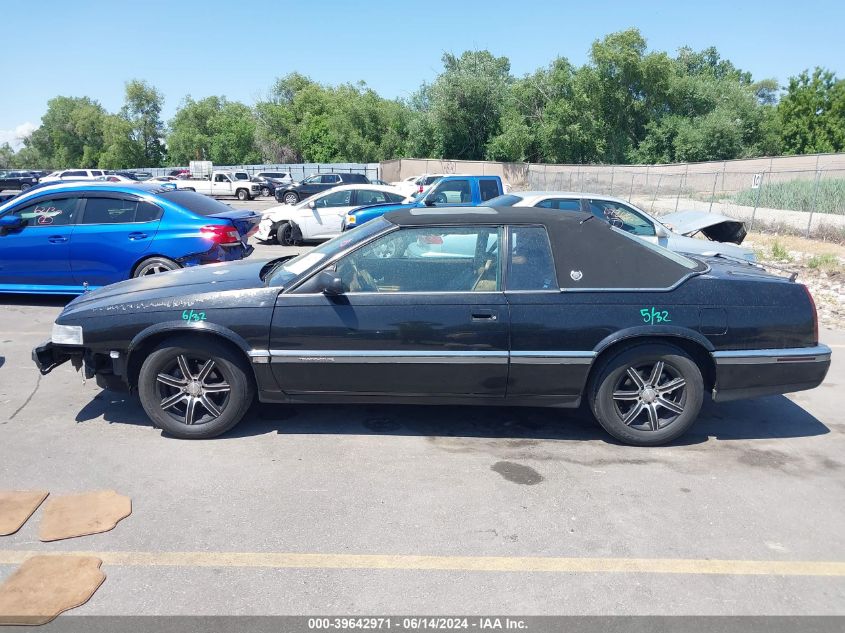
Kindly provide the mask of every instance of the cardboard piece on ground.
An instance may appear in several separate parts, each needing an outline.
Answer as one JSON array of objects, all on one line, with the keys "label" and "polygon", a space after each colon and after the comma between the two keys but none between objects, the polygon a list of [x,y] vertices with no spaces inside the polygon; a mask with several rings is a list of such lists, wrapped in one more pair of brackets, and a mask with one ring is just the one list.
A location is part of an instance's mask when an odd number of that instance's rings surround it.
[{"label": "cardboard piece on ground", "polygon": [[32,491],[0,491],[0,536],[14,534],[23,526],[48,495],[48,491],[34,490]]},{"label": "cardboard piece on ground", "polygon": [[39,555],[27,559],[0,587],[0,625],[41,625],[50,622],[63,612],[82,605],[89,600],[107,577],[100,569],[102,562],[99,558],[87,556]]},{"label": "cardboard piece on ground", "polygon": [[101,491],[71,495],[51,496],[45,506],[38,539],[45,542],[77,537],[109,531],[115,527],[118,522],[131,514],[131,501],[129,497],[121,495],[112,490]]}]

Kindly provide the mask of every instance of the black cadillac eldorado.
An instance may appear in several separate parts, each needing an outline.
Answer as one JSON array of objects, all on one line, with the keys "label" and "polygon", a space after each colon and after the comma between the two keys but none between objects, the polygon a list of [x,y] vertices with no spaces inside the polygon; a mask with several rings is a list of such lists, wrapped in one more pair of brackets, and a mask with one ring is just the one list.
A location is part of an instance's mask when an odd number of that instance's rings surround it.
[{"label": "black cadillac eldorado", "polygon": [[830,348],[819,344],[815,305],[805,286],[767,272],[758,265],[717,255],[689,258],[641,240],[587,214],[536,208],[483,208],[421,209],[392,212],[296,257],[205,266],[122,282],[86,294],[70,302],[54,324],[51,340],[32,351],[42,374],[69,360],[104,387],[135,390],[154,424],[177,437],[208,438],[229,430],[241,419],[255,396],[267,403],[388,403],[513,405],[575,407],[585,398],[601,425],[621,442],[652,446],[677,438],[695,422],[706,391],[716,402],[816,388],[823,380],[830,365]]}]

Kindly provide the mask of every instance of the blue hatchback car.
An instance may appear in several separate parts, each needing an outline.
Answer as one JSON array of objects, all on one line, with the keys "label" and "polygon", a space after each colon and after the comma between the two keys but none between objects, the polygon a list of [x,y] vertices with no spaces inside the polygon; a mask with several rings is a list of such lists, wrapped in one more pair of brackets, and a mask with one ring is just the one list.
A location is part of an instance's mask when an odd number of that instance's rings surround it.
[{"label": "blue hatchback car", "polygon": [[0,292],[59,294],[75,294],[123,280],[201,264],[239,260],[249,255],[253,249],[246,240],[257,228],[262,215],[253,211],[236,210],[210,197],[193,192],[149,185],[107,183],[76,182],[40,187],[0,204]]}]

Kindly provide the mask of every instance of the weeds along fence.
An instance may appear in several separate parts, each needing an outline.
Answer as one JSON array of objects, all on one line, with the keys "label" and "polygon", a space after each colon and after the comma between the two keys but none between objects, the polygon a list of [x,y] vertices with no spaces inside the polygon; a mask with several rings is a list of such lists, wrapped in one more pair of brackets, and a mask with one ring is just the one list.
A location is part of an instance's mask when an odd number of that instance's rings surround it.
[{"label": "weeds along fence", "polygon": [[[229,171],[245,171],[252,175],[262,172],[289,172],[294,180],[300,180],[310,175],[324,173],[357,173],[365,175],[372,180],[379,177],[380,169],[379,163],[301,163],[299,164],[271,164],[249,165],[214,165],[214,169]],[[188,166],[172,166],[163,168],[138,168],[129,171],[149,172],[155,177],[168,175],[172,170],[188,169]]]},{"label": "weeds along fence", "polygon": [[845,239],[845,169],[828,169],[761,171],[712,170],[703,172],[694,165],[671,166],[681,169],[668,169],[664,166],[584,166],[530,165],[525,182],[519,187],[530,190],[590,192],[627,199],[641,208],[657,215],[689,210],[717,213],[747,221],[751,227],[777,229],[822,238]]}]

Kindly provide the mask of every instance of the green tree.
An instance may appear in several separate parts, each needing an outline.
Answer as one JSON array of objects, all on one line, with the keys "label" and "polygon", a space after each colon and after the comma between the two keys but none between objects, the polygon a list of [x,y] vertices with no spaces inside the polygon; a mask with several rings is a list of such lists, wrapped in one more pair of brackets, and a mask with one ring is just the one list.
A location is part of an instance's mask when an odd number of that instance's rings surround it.
[{"label": "green tree", "polygon": [[255,121],[252,111],[246,105],[236,102],[231,102],[221,96],[211,96],[196,102],[188,95],[170,123],[170,133],[167,139],[169,161],[175,164],[186,164],[192,160],[210,160],[217,164],[228,165],[258,162],[262,159],[255,145]]},{"label": "green tree", "polygon": [[161,119],[161,112],[163,105],[163,95],[147,82],[140,80],[131,80],[125,86],[125,102],[120,114],[131,124],[130,139],[140,146],[140,156],[138,166],[155,167],[160,165],[165,154],[162,139],[164,135],[164,125]]},{"label": "green tree", "polygon": [[43,117],[41,126],[33,132],[25,144],[33,149],[43,160],[55,167],[96,167],[103,148],[103,130],[106,113],[99,103],[86,97],[69,97],[59,96],[48,101],[47,111]]},{"label": "green tree", "polygon": [[845,147],[845,80],[838,80],[832,72],[818,67],[810,75],[808,71],[802,72],[799,76],[790,78],[785,94],[778,104],[778,113],[782,127],[783,149],[787,154],[798,154],[842,151]]},{"label": "green tree", "polygon": [[4,142],[0,147],[0,168],[8,168],[13,166],[14,156],[15,158],[15,153],[13,149],[8,142]]},{"label": "green tree", "polygon": [[122,115],[107,115],[104,120],[103,130],[104,146],[99,158],[98,166],[104,169],[124,169],[136,167],[147,166],[146,159],[143,150],[143,146],[133,137],[133,124]]},{"label": "green tree", "polygon": [[[424,123],[417,122],[414,126],[414,133],[431,133],[430,145],[436,156],[457,159],[480,159],[485,158],[488,143],[501,132],[501,119],[509,88],[513,80],[510,74],[510,63],[506,57],[495,57],[488,51],[465,51],[459,58],[449,53],[443,55],[444,70],[426,90],[425,100],[427,109],[416,115],[429,119]],[[429,143],[423,139],[411,139],[411,146]]]}]

